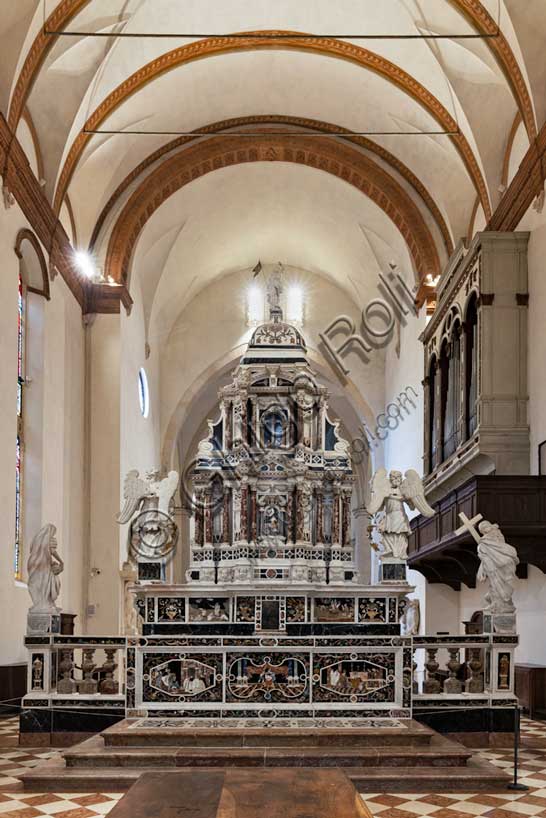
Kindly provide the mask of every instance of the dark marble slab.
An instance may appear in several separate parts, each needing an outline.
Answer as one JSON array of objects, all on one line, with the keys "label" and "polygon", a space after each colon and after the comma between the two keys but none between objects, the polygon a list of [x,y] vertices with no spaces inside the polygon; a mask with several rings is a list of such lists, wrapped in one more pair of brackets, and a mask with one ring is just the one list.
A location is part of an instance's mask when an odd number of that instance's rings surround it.
[{"label": "dark marble slab", "polygon": [[484,733],[507,732],[512,733],[514,728],[514,709],[485,707],[481,708],[472,707],[430,711],[421,709],[417,705],[413,711],[413,718],[440,733]]},{"label": "dark marble slab", "polygon": [[39,708],[27,708],[22,710],[20,716],[20,730],[21,734],[81,733],[90,734],[102,731],[125,718],[125,709],[120,707],[112,708],[102,708],[82,707],[78,709],[68,709],[64,711],[59,709]]},{"label": "dark marble slab", "polygon": [[223,771],[190,771],[182,773],[146,773],[141,778],[110,812],[111,818],[204,818],[255,818],[262,815],[270,818],[370,818],[370,814],[351,782],[340,769],[294,769],[230,769]]},{"label": "dark marble slab", "polygon": [[197,636],[214,634],[235,636],[240,635],[250,635],[254,634],[254,623],[163,623],[150,623],[143,625],[143,636],[147,635],[168,636],[180,634]]},{"label": "dark marble slab", "polygon": [[372,636],[377,635],[381,636],[400,635],[400,625],[395,623],[389,624],[367,623],[295,623],[286,625],[286,632],[288,636],[334,635]]}]

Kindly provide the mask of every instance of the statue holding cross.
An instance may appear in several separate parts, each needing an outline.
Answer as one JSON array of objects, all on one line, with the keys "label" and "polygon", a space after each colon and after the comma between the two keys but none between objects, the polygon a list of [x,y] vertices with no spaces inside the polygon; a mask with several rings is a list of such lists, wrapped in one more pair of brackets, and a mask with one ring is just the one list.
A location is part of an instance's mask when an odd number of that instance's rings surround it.
[{"label": "statue holding cross", "polygon": [[[478,581],[489,581],[489,589],[485,596],[486,606],[483,613],[490,614],[511,614],[515,613],[515,607],[512,599],[516,574],[516,568],[519,562],[517,551],[514,547],[507,543],[498,525],[483,519],[482,515],[478,514],[470,519],[463,513],[458,514],[462,524],[454,533],[458,535],[469,532],[477,544],[477,551],[481,562],[477,574]],[[474,527],[478,523],[478,530]]]}]

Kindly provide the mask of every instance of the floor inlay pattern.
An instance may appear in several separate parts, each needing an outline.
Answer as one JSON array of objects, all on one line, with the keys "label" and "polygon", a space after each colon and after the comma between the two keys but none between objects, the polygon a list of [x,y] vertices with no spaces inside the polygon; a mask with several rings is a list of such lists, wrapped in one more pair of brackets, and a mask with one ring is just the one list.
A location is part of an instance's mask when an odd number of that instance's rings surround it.
[{"label": "floor inlay pattern", "polygon": [[322,719],[318,718],[310,719],[301,718],[287,719],[280,718],[272,719],[240,719],[188,718],[180,719],[158,718],[145,718],[138,720],[131,724],[129,729],[133,728],[146,729],[184,729],[193,730],[197,728],[232,729],[267,728],[271,727],[283,729],[290,728],[300,729],[307,728],[324,728],[339,729],[362,728],[402,728],[406,726],[404,722],[393,719],[360,719],[332,718]]},{"label": "floor inlay pattern", "polygon": [[[520,756],[520,782],[529,786],[529,791],[524,793],[507,791],[493,794],[479,793],[403,794],[367,793],[364,799],[372,814],[386,818],[415,818],[419,816],[432,816],[436,818],[470,818],[475,815],[490,818],[518,818],[531,817],[546,818],[546,723],[522,719],[522,746]],[[18,718],[0,719],[0,818],[35,818],[60,814],[64,818],[90,818],[107,814],[122,796],[118,793],[64,793],[60,792],[39,794],[24,793],[14,774],[37,764],[41,759],[54,756],[57,752],[45,749],[18,748],[10,743],[17,738]],[[488,749],[480,752],[481,757],[508,771],[512,770],[512,751],[507,749]]]}]

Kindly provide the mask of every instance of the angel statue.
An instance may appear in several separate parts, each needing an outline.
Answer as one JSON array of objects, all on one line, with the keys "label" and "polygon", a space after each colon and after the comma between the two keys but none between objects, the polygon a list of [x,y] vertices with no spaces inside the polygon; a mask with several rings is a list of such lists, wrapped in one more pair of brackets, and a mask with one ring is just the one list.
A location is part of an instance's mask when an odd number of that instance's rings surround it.
[{"label": "angel statue", "polygon": [[41,528],[32,541],[27,567],[28,571],[28,589],[33,602],[30,613],[39,613],[58,614],[60,609],[54,604],[60,592],[60,581],[59,576],[64,568],[64,563],[57,551],[56,527],[50,523]]},{"label": "angel statue", "polygon": [[422,481],[417,472],[412,469],[406,470],[405,479],[400,471],[392,470],[387,474],[386,468],[379,468],[372,479],[372,492],[368,511],[372,516],[383,512],[377,528],[381,536],[382,547],[381,558],[390,557],[401,560],[407,560],[408,544],[408,536],[411,530],[404,503],[408,505],[411,510],[416,509],[426,517],[432,517],[435,513],[434,509],[429,506],[425,499]]},{"label": "angel statue", "polygon": [[170,471],[165,479],[159,479],[157,472],[148,472],[143,479],[137,469],[128,472],[124,484],[124,504],[121,510],[116,516],[116,521],[120,524],[131,523],[130,528],[129,541],[133,551],[143,557],[150,559],[164,557],[175,545],[178,534],[178,530],[171,513],[172,501],[180,479],[177,471]]}]

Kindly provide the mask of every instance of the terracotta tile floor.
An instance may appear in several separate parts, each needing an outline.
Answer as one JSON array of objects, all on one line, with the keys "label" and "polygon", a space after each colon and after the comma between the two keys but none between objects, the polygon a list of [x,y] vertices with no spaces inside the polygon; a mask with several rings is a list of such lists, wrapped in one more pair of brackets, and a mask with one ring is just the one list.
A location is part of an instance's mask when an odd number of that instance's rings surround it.
[{"label": "terracotta tile floor", "polygon": [[[525,793],[505,791],[489,795],[481,793],[402,794],[365,794],[364,799],[372,814],[386,818],[416,818],[421,815],[436,818],[471,818],[476,815],[491,818],[546,818],[546,723],[522,719],[522,746],[520,756],[520,781],[531,788]],[[15,776],[26,768],[34,766],[42,759],[56,755],[54,750],[21,748],[17,747],[18,717],[0,719],[0,818],[35,818],[59,815],[63,818],[89,818],[106,815],[121,797],[121,793],[50,793],[40,794],[24,793]],[[509,772],[512,768],[512,754],[510,750],[483,750],[479,755]]]}]

